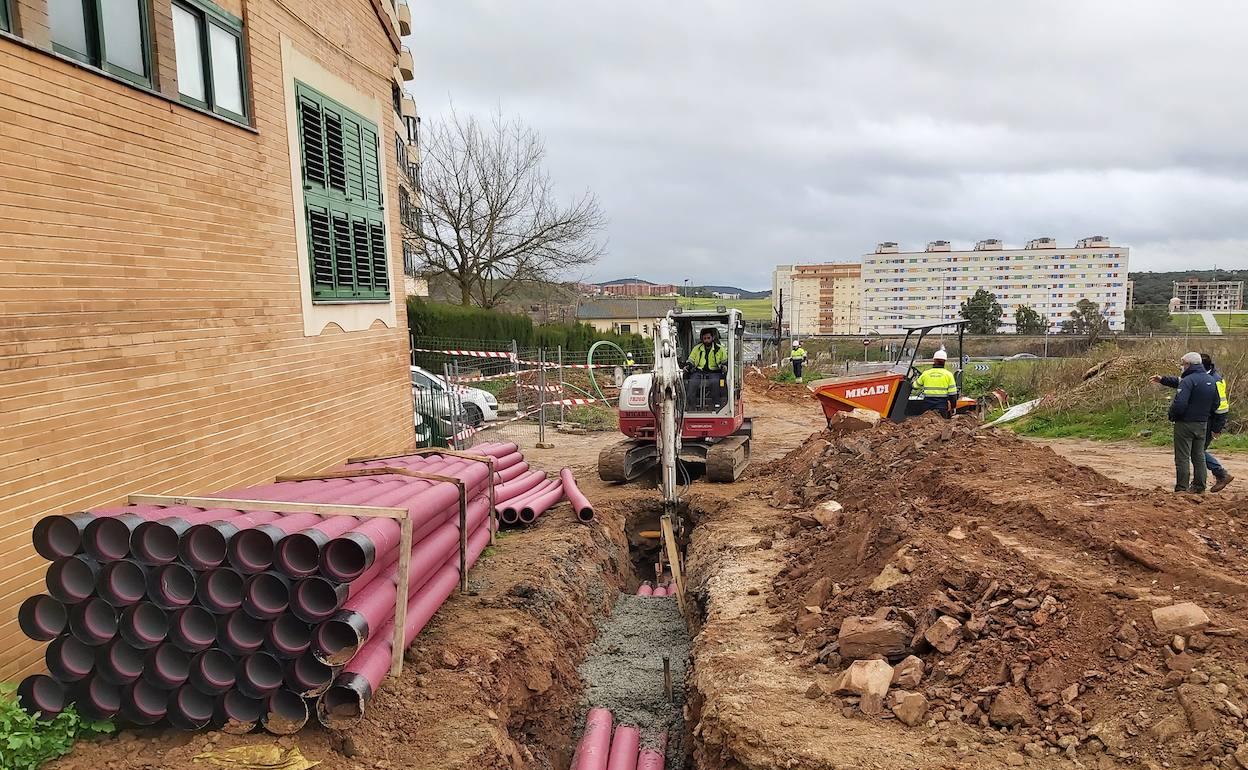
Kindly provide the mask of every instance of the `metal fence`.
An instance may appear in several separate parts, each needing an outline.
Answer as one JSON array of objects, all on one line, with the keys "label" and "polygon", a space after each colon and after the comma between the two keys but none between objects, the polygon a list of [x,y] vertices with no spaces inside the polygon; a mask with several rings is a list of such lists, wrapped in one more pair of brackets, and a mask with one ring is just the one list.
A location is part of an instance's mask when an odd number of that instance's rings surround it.
[{"label": "metal fence", "polygon": [[624,351],[609,343],[596,343],[592,350],[569,351],[559,347],[521,347],[514,342],[503,343],[474,340],[412,337],[411,359],[418,442],[423,446],[451,446],[462,448],[489,441],[513,441],[526,447],[550,443],[556,430],[574,430],[587,424],[591,429],[612,429],[618,395],[617,376],[633,371],[650,370],[652,350]]}]

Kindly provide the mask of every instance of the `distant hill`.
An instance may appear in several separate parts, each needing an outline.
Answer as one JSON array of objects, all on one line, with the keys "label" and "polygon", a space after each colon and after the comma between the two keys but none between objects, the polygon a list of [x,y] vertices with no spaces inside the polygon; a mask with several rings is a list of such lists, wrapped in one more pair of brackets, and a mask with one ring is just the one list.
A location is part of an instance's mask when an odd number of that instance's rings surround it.
[{"label": "distant hill", "polygon": [[[708,295],[713,292],[732,294],[740,294],[742,299],[764,299],[770,297],[770,290],[750,291],[731,286],[711,285],[691,287],[694,292]],[[656,282],[635,278],[624,278],[601,282],[594,284],[601,287],[632,283],[648,285],[656,285]]]},{"label": "distant hill", "polygon": [[1163,305],[1168,303],[1173,294],[1173,281],[1194,278],[1204,281],[1217,280],[1244,281],[1248,282],[1248,270],[1190,270],[1184,271],[1149,272],[1131,272],[1128,276],[1134,283],[1134,305]]}]

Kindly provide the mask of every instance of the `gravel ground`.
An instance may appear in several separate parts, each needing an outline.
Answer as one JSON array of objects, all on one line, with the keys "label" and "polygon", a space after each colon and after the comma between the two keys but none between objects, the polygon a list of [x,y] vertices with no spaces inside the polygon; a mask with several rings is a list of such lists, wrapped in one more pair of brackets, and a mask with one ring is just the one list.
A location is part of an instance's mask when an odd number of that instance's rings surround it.
[{"label": "gravel ground", "polygon": [[[669,738],[667,753],[669,767],[683,767],[685,759],[683,706],[686,668],[690,647],[688,630],[675,598],[657,598],[621,595],[616,602],[611,614],[598,623],[599,635],[579,669],[585,684],[582,712],[595,707],[610,708],[617,724],[633,724],[642,728],[642,745],[653,745],[660,731],[666,730]],[[663,658],[669,657],[673,683],[673,699],[669,702],[664,693]]]}]

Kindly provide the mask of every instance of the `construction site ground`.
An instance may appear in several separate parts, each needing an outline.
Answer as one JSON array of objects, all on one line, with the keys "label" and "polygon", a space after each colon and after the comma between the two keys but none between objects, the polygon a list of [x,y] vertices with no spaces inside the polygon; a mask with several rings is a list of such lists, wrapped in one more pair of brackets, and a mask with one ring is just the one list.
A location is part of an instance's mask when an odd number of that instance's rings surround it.
[{"label": "construction site ground", "polygon": [[[1248,628],[1247,465],[1232,458],[1231,470],[1243,469],[1244,486],[1204,499],[1167,492],[1173,468],[1166,450],[1132,445],[1026,441],[964,421],[930,417],[856,432],[826,433],[819,408],[800,386],[775,386],[751,379],[746,393],[755,431],[752,466],[736,485],[693,484],[686,498],[694,525],[686,553],[691,649],[684,694],[682,754],[669,755],[669,767],[715,770],[990,767],[1248,767],[1248,652],[1242,636]],[[552,472],[570,465],[599,513],[593,525],[578,524],[566,505],[551,510],[531,528],[505,533],[471,573],[471,593],[452,597],[408,653],[404,676],[375,696],[360,727],[340,733],[311,726],[291,738],[138,730],[81,744],[53,769],[196,768],[198,755],[241,744],[294,746],[325,770],[380,768],[568,768],[586,705],[579,669],[620,592],[634,593],[640,578],[629,535],[659,504],[653,484],[606,485],[596,478],[596,456],[617,434],[568,435],[550,432],[551,449],[524,447],[529,463]],[[876,650],[893,663],[912,655],[923,663],[917,682],[910,662],[881,706],[866,695],[837,691],[841,672]],[[1191,601],[1209,615],[1200,632],[1160,633],[1152,610]],[[852,651],[838,633],[846,618],[874,618],[876,632]]]}]

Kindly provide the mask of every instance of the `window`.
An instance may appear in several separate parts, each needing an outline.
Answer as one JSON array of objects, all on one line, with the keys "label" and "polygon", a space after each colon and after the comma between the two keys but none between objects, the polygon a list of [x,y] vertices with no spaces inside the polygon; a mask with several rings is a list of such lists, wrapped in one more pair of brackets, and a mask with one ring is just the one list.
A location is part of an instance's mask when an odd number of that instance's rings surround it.
[{"label": "window", "polygon": [[11,25],[9,19],[8,0],[0,0],[0,30],[11,31]]},{"label": "window", "polygon": [[[147,3],[143,0],[49,0],[48,9],[51,37],[55,51],[133,82],[150,85],[151,52]],[[4,24],[7,30],[7,13],[3,13]]]},{"label": "window", "polygon": [[384,207],[381,186],[381,154],[376,125],[302,83],[296,83],[296,92],[308,242],[313,302],[375,301],[388,300],[390,296]]},{"label": "window", "polygon": [[246,80],[242,52],[242,21],[206,1],[182,2],[178,0],[172,4],[178,89],[182,100],[238,122],[247,122],[247,103]]}]

